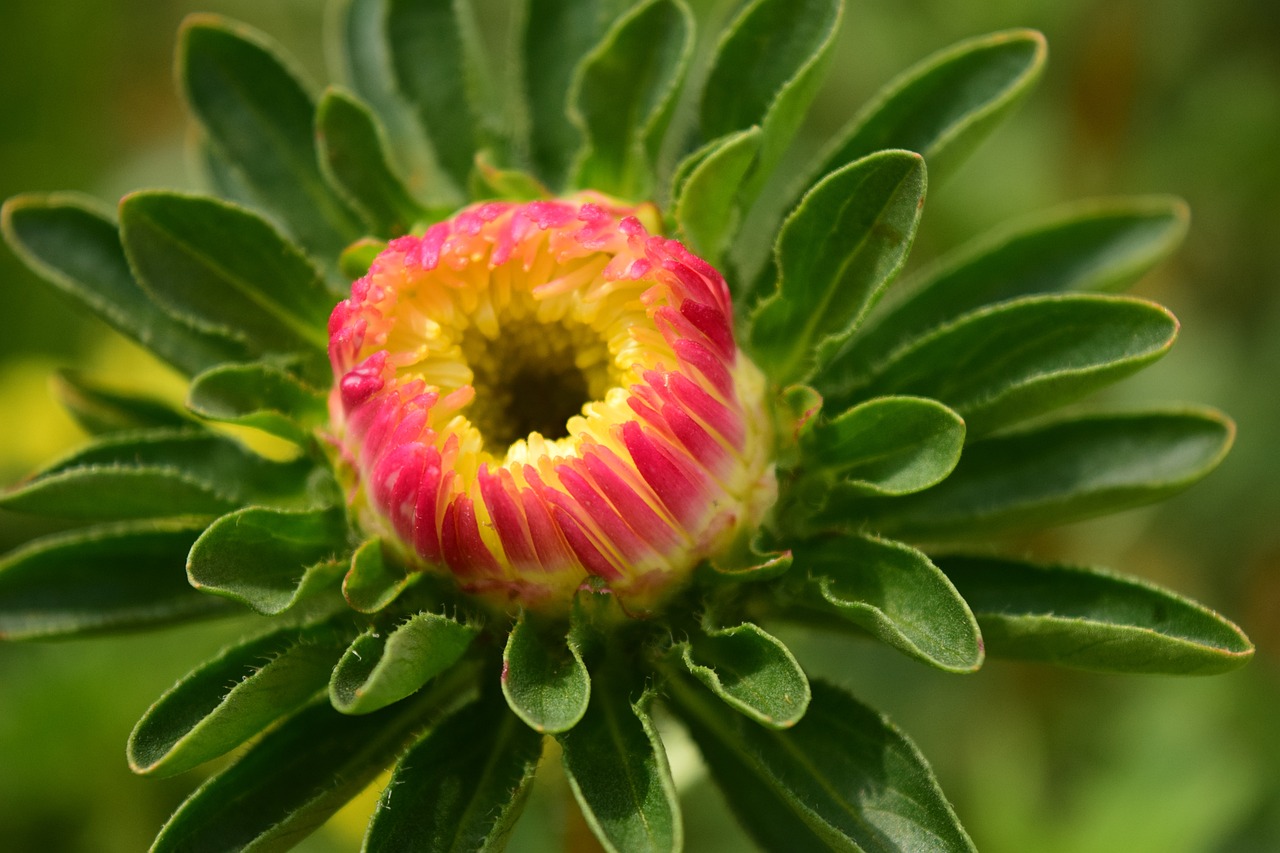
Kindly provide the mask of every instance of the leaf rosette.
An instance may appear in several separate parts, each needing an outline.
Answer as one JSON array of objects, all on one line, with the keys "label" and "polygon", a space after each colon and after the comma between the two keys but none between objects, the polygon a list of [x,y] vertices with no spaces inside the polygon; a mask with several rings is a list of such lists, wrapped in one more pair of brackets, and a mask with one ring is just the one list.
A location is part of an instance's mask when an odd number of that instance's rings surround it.
[{"label": "leaf rosette", "polygon": [[[527,0],[511,35],[513,76],[498,75],[472,3],[340,0],[333,16],[345,84],[316,96],[268,37],[214,15],[189,18],[179,35],[178,72],[210,193],[135,192],[112,214],[73,194],[17,196],[3,206],[4,237],[33,270],[191,380],[185,407],[70,371],[59,378],[58,396],[93,439],[0,496],[4,509],[55,517],[64,528],[0,557],[0,636],[18,640],[84,635],[254,612],[273,622],[195,669],[152,705],[128,743],[136,773],[175,774],[241,748],[163,827],[153,849],[283,849],[296,843],[389,767],[396,768],[370,823],[365,850],[500,849],[512,833],[540,764],[556,752],[587,825],[607,850],[676,850],[684,843],[679,798],[663,748],[664,712],[685,726],[743,826],[764,849],[973,849],[920,753],[894,725],[835,686],[809,682],[802,662],[768,629],[782,623],[841,629],[948,672],[971,672],[996,655],[1110,672],[1213,673],[1242,665],[1253,646],[1230,621],[1171,592],[1104,571],[972,555],[973,541],[1160,501],[1207,475],[1229,449],[1235,427],[1218,412],[1188,408],[1084,415],[1054,411],[1158,360],[1174,342],[1178,322],[1158,305],[1118,294],[1176,247],[1188,219],[1181,203],[1159,197],[1084,203],[1005,228],[916,271],[899,296],[883,299],[907,262],[928,187],[952,171],[1030,90],[1046,58],[1042,36],[1018,29],[966,41],[926,59],[877,93],[787,193],[774,180],[828,64],[843,11],[839,0],[754,0],[720,23],[678,1]],[[282,439],[291,451],[261,454],[245,429]],[[694,54],[707,23],[720,30],[705,58]],[[777,223],[770,241],[743,223]]]}]

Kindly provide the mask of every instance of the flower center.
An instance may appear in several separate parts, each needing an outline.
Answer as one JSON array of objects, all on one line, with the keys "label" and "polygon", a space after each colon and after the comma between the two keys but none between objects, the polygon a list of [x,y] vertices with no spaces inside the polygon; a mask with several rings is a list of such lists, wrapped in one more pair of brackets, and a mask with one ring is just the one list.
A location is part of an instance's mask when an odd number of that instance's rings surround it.
[{"label": "flower center", "polygon": [[474,330],[465,335],[460,349],[472,371],[475,399],[465,413],[483,437],[485,449],[497,458],[504,457],[510,444],[535,432],[552,441],[568,437],[568,419],[581,414],[584,404],[603,395],[611,383],[604,340],[589,327],[566,321],[539,323],[525,319],[502,323],[498,337],[492,340]]}]

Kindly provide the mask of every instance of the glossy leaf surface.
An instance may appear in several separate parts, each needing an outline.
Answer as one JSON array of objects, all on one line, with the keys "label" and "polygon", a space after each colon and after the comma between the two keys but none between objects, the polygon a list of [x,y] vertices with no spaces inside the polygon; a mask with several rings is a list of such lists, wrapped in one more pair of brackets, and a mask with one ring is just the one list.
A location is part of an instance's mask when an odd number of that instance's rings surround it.
[{"label": "glossy leaf surface", "polygon": [[194,15],[185,20],[178,49],[177,74],[188,103],[215,147],[234,165],[256,197],[309,251],[331,259],[360,232],[358,221],[353,212],[332,192],[319,169],[314,138],[315,104],[277,46],[255,30],[213,15]]},{"label": "glossy leaf surface", "polygon": [[888,358],[868,383],[849,394],[834,394],[827,403],[838,408],[852,398],[888,394],[911,394],[940,400],[964,418],[970,439],[1066,403],[1142,369],[1169,352],[1178,331],[1178,321],[1164,308],[1143,300],[1112,296],[1078,294],[1031,297],[1007,302],[968,314],[919,338]]},{"label": "glossy leaf surface", "polygon": [[690,673],[724,701],[760,724],[775,728],[788,728],[800,720],[811,700],[808,680],[797,661],[784,644],[753,623],[748,622],[737,626],[721,629],[705,629],[682,646],[681,659]]},{"label": "glossy leaf surface", "polygon": [[225,850],[276,851],[290,849],[371,782],[430,720],[432,715],[457,702],[460,684],[450,682],[412,702],[360,717],[343,716],[323,701],[308,707],[268,733],[232,765],[206,781],[169,819],[152,848],[155,853]]},{"label": "glossy leaf surface", "polygon": [[807,572],[814,603],[861,627],[880,640],[921,661],[951,672],[970,672],[979,668],[983,659],[983,642],[972,611],[944,574],[923,553],[904,544],[865,535],[848,535],[821,539],[795,548],[797,565]]},{"label": "glossy leaf surface", "polygon": [[368,714],[411,695],[432,679],[454,665],[467,650],[478,633],[478,628],[437,613],[421,612],[390,628],[373,627],[353,641],[332,673],[329,688],[331,702],[335,708],[347,714]]},{"label": "glossy leaf surface", "polygon": [[842,14],[842,0],[756,0],[746,6],[723,34],[700,99],[700,125],[705,138],[713,139],[757,125],[762,129],[757,167],[741,190],[748,207],[787,149],[821,83],[833,49]]},{"label": "glossy leaf surface", "polygon": [[114,524],[48,536],[25,545],[0,559],[0,639],[33,639],[134,630],[234,611],[226,603],[190,588],[181,567],[204,525],[182,520]]},{"label": "glossy leaf surface", "polygon": [[246,210],[209,197],[156,191],[134,194],[123,200],[120,211],[122,237],[129,260],[144,288],[169,311],[211,332],[232,337],[255,353],[287,356],[305,354],[308,375],[317,381],[326,379],[322,353],[327,345],[327,323],[334,299],[314,266],[266,221]]},{"label": "glossy leaf surface", "polygon": [[587,55],[574,78],[570,92],[571,116],[585,137],[573,169],[575,185],[623,197],[640,198],[651,192],[650,176],[676,101],[676,95],[692,51],[692,17],[683,0],[648,0],[631,9],[611,27],[601,43]]},{"label": "glossy leaf surface", "polygon": [[849,334],[903,264],[915,234],[925,190],[925,166],[919,155],[904,151],[884,151],[858,161],[825,178],[808,195],[783,226],[775,251],[779,274],[777,293],[761,303],[752,320],[749,339],[756,359],[779,385],[802,381],[825,357],[820,351],[815,362],[814,348]]},{"label": "glossy leaf surface", "polygon": [[762,134],[757,126],[723,137],[700,161],[680,184],[679,194],[675,204],[674,215],[690,249],[713,265],[735,233],[740,215],[738,197],[742,184],[759,151]]},{"label": "glossy leaf surface", "polygon": [[249,740],[277,720],[297,710],[323,690],[347,640],[343,634],[330,625],[307,628],[290,627],[232,646],[184,677],[149,708],[130,736],[126,753],[133,772],[169,776],[187,770],[223,754]]},{"label": "glossy leaf surface", "polygon": [[243,359],[248,351],[241,344],[201,330],[164,312],[135,280],[115,225],[90,199],[72,194],[17,196],[6,201],[0,214],[0,223],[6,240],[20,258],[43,278],[93,312],[123,334],[141,344],[189,376],[220,362]]},{"label": "glossy leaf surface", "polygon": [[492,695],[456,711],[405,754],[380,799],[362,848],[367,853],[390,853],[418,849],[456,853],[502,850],[531,786],[544,739],[512,714],[501,699]]},{"label": "glossy leaf surface", "polygon": [[339,89],[329,88],[322,97],[316,111],[316,130],[321,168],[326,177],[377,234],[389,237],[403,235],[424,213],[394,172],[386,148],[383,131],[374,115],[363,103]]},{"label": "glossy leaf surface", "polygon": [[564,769],[586,820],[605,849],[611,853],[666,853],[681,850],[683,833],[679,805],[662,744],[647,710],[648,696],[633,705],[628,698],[627,680],[614,672],[600,676],[601,688],[593,690],[586,714],[572,730],[559,736]]},{"label": "glossy leaf surface", "polygon": [[513,627],[509,636],[503,658],[502,690],[512,710],[534,730],[549,733],[564,732],[574,727],[586,712],[591,693],[591,680],[576,644],[567,642],[561,635],[541,630],[540,626],[523,617]]},{"label": "glossy leaf surface", "polygon": [[872,525],[893,535],[917,539],[967,538],[1001,531],[1068,522],[1155,502],[1178,492],[1205,476],[1222,460],[1234,436],[1234,425],[1218,414],[1208,410],[1097,416],[1056,421],[970,444],[953,474],[937,487],[917,495],[867,502],[834,495],[826,513],[830,519],[868,517]]},{"label": "glossy leaf surface", "polygon": [[1238,668],[1252,658],[1254,648],[1240,629],[1210,610],[1172,592],[1141,581],[1091,569],[1040,565],[998,558],[953,556],[940,558],[938,562],[976,612],[990,655],[1044,662],[1097,671],[1172,674],[1214,674]]},{"label": "glossy leaf surface", "polygon": [[187,565],[189,579],[196,588],[239,601],[260,613],[272,615],[282,612],[297,601],[299,592],[312,587],[307,581],[322,581],[316,574],[322,574],[333,581],[340,577],[345,564],[325,568],[348,548],[345,511],[339,509],[293,512],[257,507],[249,507],[224,516],[208,528],[192,548]]},{"label": "glossy leaf surface", "polygon": [[973,847],[917,748],[883,717],[836,688],[818,681],[813,686],[813,699],[804,719],[791,729],[781,731],[764,728],[729,709],[701,687],[687,679],[675,679],[668,686],[669,702],[689,729],[712,773],[737,817],[764,849],[794,851],[866,851],[870,853],[895,853],[902,850],[973,851]]},{"label": "glossy leaf surface", "polygon": [[323,393],[303,383],[287,371],[266,363],[220,365],[193,378],[187,397],[187,407],[203,419],[252,427],[304,446],[311,441],[312,431],[327,420],[327,406]]},{"label": "glossy leaf surface", "polygon": [[959,460],[966,433],[966,424],[955,412],[932,400],[913,397],[883,397],[866,401],[830,420],[823,420],[804,433],[801,440],[803,466],[810,471],[817,471],[840,480],[852,491],[883,495],[900,495],[921,491],[941,481],[952,471]]},{"label": "glossy leaf surface", "polygon": [[1187,230],[1188,212],[1184,203],[1173,199],[1153,197],[1070,205],[999,229],[954,252],[902,287],[912,295],[870,320],[830,366],[833,388],[860,383],[889,357],[938,327],[982,307],[1025,296],[1084,290],[1116,291],[1132,283],[1175,249]]}]

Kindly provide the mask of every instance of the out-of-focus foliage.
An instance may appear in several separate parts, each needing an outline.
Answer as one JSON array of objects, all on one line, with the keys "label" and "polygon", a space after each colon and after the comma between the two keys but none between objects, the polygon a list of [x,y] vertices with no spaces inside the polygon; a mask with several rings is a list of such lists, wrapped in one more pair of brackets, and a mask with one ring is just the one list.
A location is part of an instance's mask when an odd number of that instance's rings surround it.
[{"label": "out-of-focus foliage", "polygon": [[[962,4],[938,0],[852,2],[802,146],[834,133],[881,83],[918,58],[964,37],[1020,25],[1042,30],[1053,49],[1041,89],[961,169],[931,189],[910,266],[1012,217],[1080,197],[1171,191],[1190,202],[1193,226],[1181,251],[1137,288],[1185,319],[1179,344],[1164,361],[1106,393],[1114,404],[1195,399],[1232,412],[1240,429],[1234,454],[1208,482],[1162,506],[1014,540],[1014,548],[1043,560],[1122,566],[1236,616],[1259,647],[1256,665],[1215,680],[1132,680],[991,661],[975,676],[956,679],[869,644],[857,649],[799,634],[782,638],[815,665],[813,675],[847,686],[908,730],[931,761],[977,846],[984,851],[1264,851],[1280,848],[1280,741],[1273,732],[1280,691],[1280,458],[1271,443],[1280,432],[1280,228],[1280,156],[1280,22],[1267,0],[1224,5],[1131,0],[1064,4],[1041,0]],[[278,35],[319,81],[320,5],[314,2],[48,0],[8,4],[0,20],[0,198],[41,187],[78,187],[110,204],[137,185],[192,185],[184,161],[184,118],[170,79],[172,33],[185,12],[223,12]],[[150,701],[244,625],[186,627],[158,641],[147,635],[64,646],[0,645],[0,839],[13,850],[141,850],[194,781],[159,782],[131,776],[119,744]],[[25,413],[0,419],[0,472],[7,483],[78,439],[76,429],[55,407],[44,379],[50,364],[108,363],[158,371],[91,320],[74,313],[0,249],[7,332],[0,339],[0,411]],[[741,836],[710,785],[696,786],[685,812],[688,850],[742,850]],[[511,848],[559,850],[564,829],[554,778],[539,782]],[[352,849],[364,824],[339,818],[302,849]],[[702,773],[693,751],[669,740],[670,761],[683,789]],[[0,550],[8,550],[31,522],[0,513]]]}]

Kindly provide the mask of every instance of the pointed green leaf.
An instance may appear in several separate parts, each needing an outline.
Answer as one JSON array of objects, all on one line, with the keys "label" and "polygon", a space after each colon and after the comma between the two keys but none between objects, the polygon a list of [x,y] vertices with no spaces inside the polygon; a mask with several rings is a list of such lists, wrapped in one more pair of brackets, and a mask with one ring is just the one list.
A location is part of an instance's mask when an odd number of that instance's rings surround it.
[{"label": "pointed green leaf", "polygon": [[363,543],[352,555],[351,567],[343,580],[343,595],[351,607],[363,613],[374,613],[383,609],[393,601],[410,585],[423,575],[419,572],[406,572],[402,566],[385,558],[382,540],[375,538]]},{"label": "pointed green leaf", "polygon": [[1092,416],[1044,423],[1013,433],[970,444],[953,474],[939,486],[917,495],[869,501],[834,496],[825,514],[833,523],[867,524],[895,536],[923,540],[975,537],[1001,531],[1069,522],[1160,501],[1190,486],[1214,469],[1228,451],[1234,435],[1234,424],[1215,411],[1184,411]]},{"label": "pointed green leaf", "polygon": [[340,557],[349,550],[348,531],[344,510],[336,509],[293,512],[257,507],[249,507],[218,518],[193,545],[187,564],[188,577],[195,588],[242,602],[259,613],[274,615],[294,606],[302,589],[315,589],[308,581],[322,586],[326,582],[336,582],[346,564]]},{"label": "pointed green leaf", "polygon": [[591,681],[577,644],[567,642],[562,636],[546,631],[522,614],[511,630],[503,656],[502,690],[512,710],[534,730],[546,733],[564,732],[575,726],[586,712],[591,693]]},{"label": "pointed green leaf", "polygon": [[183,772],[221,755],[256,736],[273,723],[299,709],[326,687],[331,670],[346,644],[349,633],[324,625],[304,628],[293,626],[231,646],[180,680],[153,704],[134,728],[126,748],[130,768],[136,773],[166,776]]},{"label": "pointed green leaf", "polygon": [[828,383],[837,390],[862,382],[892,354],[934,329],[982,307],[1024,296],[1083,290],[1118,290],[1132,283],[1172,252],[1187,231],[1188,214],[1185,204],[1175,199],[1154,197],[1075,203],[999,229],[956,251],[903,287],[911,296],[870,320],[828,368]]},{"label": "pointed green leaf", "polygon": [[673,853],[682,849],[683,833],[678,802],[663,746],[646,708],[651,695],[646,694],[634,705],[629,701],[627,677],[605,672],[600,689],[592,691],[590,705],[584,718],[570,731],[559,736],[565,772],[585,818],[608,853]]},{"label": "pointed green leaf", "polygon": [[820,177],[876,150],[899,148],[918,152],[925,158],[935,181],[951,173],[998,123],[1007,116],[1040,77],[1047,54],[1045,38],[1032,30],[1009,30],[966,40],[932,55],[900,75],[877,94],[852,121],[813,174]]},{"label": "pointed green leaf", "polygon": [[823,362],[828,337],[839,341],[849,334],[901,268],[914,237],[923,202],[926,181],[924,163],[918,155],[904,151],[885,151],[866,157],[825,178],[808,195],[784,225],[774,250],[780,274],[776,293],[760,305],[753,318],[750,339],[756,359],[779,385],[801,381]]},{"label": "pointed green leaf", "polygon": [[325,394],[304,384],[288,372],[267,363],[222,365],[200,374],[192,380],[186,403],[189,409],[203,419],[252,427],[304,446],[310,443],[313,430],[326,422],[328,415]]},{"label": "pointed green leaf", "polygon": [[581,130],[585,141],[575,160],[572,184],[629,199],[642,199],[654,190],[650,180],[693,48],[693,18],[683,0],[646,0],[622,16],[583,61],[573,79],[569,97],[571,118]]},{"label": "pointed green leaf", "polygon": [[820,86],[833,51],[842,14],[843,0],[754,0],[731,23],[721,39],[700,100],[700,118],[703,135],[710,139],[741,131],[753,125],[761,126],[762,134],[757,167],[742,187],[743,207],[748,207],[782,158]]},{"label": "pointed green leaf", "polygon": [[255,353],[281,355],[306,354],[308,371],[317,382],[329,380],[329,368],[323,354],[328,343],[327,322],[335,300],[310,262],[267,222],[249,211],[212,198],[164,192],[144,192],[125,197],[120,209],[122,239],[130,262],[144,288],[169,311],[215,333],[227,335],[243,343]]},{"label": "pointed green leaf", "polygon": [[1212,611],[1174,593],[1151,584],[1093,569],[1039,565],[993,557],[941,557],[940,565],[976,612],[990,655],[1040,661],[1097,671],[1175,674],[1213,674],[1236,669],[1252,658],[1254,648],[1240,629]]},{"label": "pointed green leaf", "polygon": [[202,524],[184,520],[113,524],[48,536],[25,545],[0,559],[0,639],[14,640],[92,634],[139,629],[207,616],[234,612],[226,603],[192,589],[181,570],[191,546],[203,528]]},{"label": "pointed green leaf", "polygon": [[979,668],[983,660],[983,643],[975,618],[953,585],[923,553],[902,543],[861,535],[852,534],[818,540],[796,547],[796,563],[807,571],[813,603],[858,625],[882,641],[923,662],[950,672],[972,672]]},{"label": "pointed green leaf", "polygon": [[754,624],[749,622],[726,629],[706,629],[682,645],[682,660],[689,672],[724,701],[760,724],[774,728],[787,728],[798,722],[804,714],[811,697],[808,679],[787,646]]},{"label": "pointed green leaf", "polygon": [[166,403],[156,398],[117,391],[73,370],[60,370],[53,375],[52,384],[54,395],[80,426],[91,434],[98,435],[152,428],[178,428],[191,425],[191,420]]},{"label": "pointed green leaf", "polygon": [[717,140],[717,145],[703,156],[681,184],[674,210],[675,217],[690,249],[714,265],[738,229],[741,212],[737,199],[745,176],[755,160],[760,147],[762,135],[759,127],[752,127]]},{"label": "pointed green leaf", "polygon": [[427,139],[412,108],[400,90],[393,68],[387,31],[388,0],[335,0],[333,14],[327,18],[332,27],[331,36],[336,43],[334,55],[340,58],[344,80],[363,101],[371,106],[388,131],[387,142],[394,155],[393,163],[402,168],[407,187],[415,196],[422,198],[440,196],[444,191]]},{"label": "pointed green leaf", "polygon": [[116,330],[139,343],[189,376],[215,364],[245,358],[247,350],[239,343],[197,329],[163,311],[135,281],[114,224],[92,199],[71,194],[55,194],[46,196],[24,195],[8,199],[0,211],[0,223],[5,239],[19,257],[40,276],[105,320]]},{"label": "pointed green leaf", "polygon": [[367,106],[341,90],[331,87],[322,96],[316,112],[316,129],[321,169],[330,183],[361,215],[374,232],[385,237],[399,236],[409,231],[411,226],[424,216],[424,210],[411,196],[390,165],[382,128]]},{"label": "pointed green leaf", "polygon": [[220,514],[249,501],[283,507],[311,506],[324,501],[323,496],[312,491],[309,478],[315,470],[311,461],[301,459],[288,463],[273,462],[253,454],[235,442],[197,427],[113,434],[76,451],[42,470],[32,480],[1,496],[0,505],[12,510],[72,518],[102,518],[113,519]]},{"label": "pointed green leaf", "polygon": [[530,791],[542,747],[542,738],[511,713],[503,701],[490,695],[454,713],[405,754],[378,802],[362,850],[366,853],[390,853],[418,849],[457,853],[501,851]]},{"label": "pointed green leaf", "polygon": [[293,847],[375,779],[431,719],[463,698],[475,672],[464,670],[413,700],[359,718],[343,715],[331,708],[326,700],[315,703],[269,732],[236,762],[207,781],[183,803],[166,824],[151,849],[155,853],[225,850],[281,851]]},{"label": "pointed green leaf", "polygon": [[342,247],[360,234],[358,219],[324,181],[316,155],[314,135],[314,103],[277,45],[256,30],[214,15],[192,15],[185,20],[179,38],[177,73],[185,98],[213,144],[231,162],[262,204],[310,251],[327,258],[335,258]]},{"label": "pointed green leaf", "polygon": [[966,423],[954,412],[937,401],[913,397],[883,397],[867,401],[830,420],[821,420],[800,437],[804,468],[846,481],[850,490],[868,494],[899,495],[920,491],[939,483],[952,471],[959,460],[966,433]]},{"label": "pointed green leaf", "polygon": [[475,153],[480,147],[476,128],[477,117],[469,96],[469,70],[465,64],[462,28],[454,0],[386,0],[385,30],[393,71],[399,88],[413,108],[434,149],[436,160],[458,187],[465,187]]},{"label": "pointed green leaf", "polygon": [[886,719],[833,686],[820,682],[813,683],[813,699],[804,719],[791,729],[780,731],[763,728],[728,709],[700,686],[683,677],[668,682],[669,701],[688,727],[714,777],[736,815],[764,849],[804,853],[835,850],[886,853],[903,850],[970,851],[974,849],[919,750]]},{"label": "pointed green leaf", "polygon": [[634,0],[528,0],[522,36],[523,59],[522,68],[530,112],[531,155],[543,180],[554,188],[563,185],[573,154],[581,144],[581,134],[568,117],[567,96],[577,67],[589,50],[597,45],[615,19],[632,4]]},{"label": "pointed green leaf", "polygon": [[1028,297],[986,308],[965,316],[914,341],[888,359],[865,387],[827,398],[836,408],[853,397],[894,393],[913,394],[940,400],[964,416],[970,439],[1066,403],[1134,373],[1163,356],[1171,348],[1178,331],[1178,321],[1165,309],[1144,299],[1086,294]]},{"label": "pointed green leaf", "polygon": [[371,628],[352,642],[333,671],[329,686],[330,701],[335,708],[345,714],[361,715],[375,711],[409,696],[459,661],[479,632],[478,626],[461,622],[442,614],[421,612],[391,628]]}]

